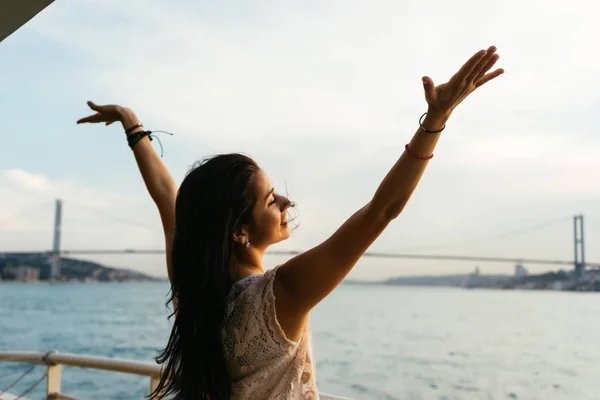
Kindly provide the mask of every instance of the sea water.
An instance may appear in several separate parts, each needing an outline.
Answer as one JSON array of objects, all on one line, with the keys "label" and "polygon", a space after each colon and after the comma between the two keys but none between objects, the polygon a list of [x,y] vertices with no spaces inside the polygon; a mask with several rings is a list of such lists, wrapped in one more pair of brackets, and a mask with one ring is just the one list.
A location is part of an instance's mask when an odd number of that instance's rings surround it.
[{"label": "sea water", "polygon": [[[361,399],[600,399],[600,295],[593,293],[577,293],[542,291],[505,291],[387,286],[342,285],[312,312],[312,321],[319,391]],[[166,342],[170,326],[165,302],[168,288],[166,284],[5,284],[0,284],[0,351],[46,351],[54,349],[60,352],[113,357],[151,362]],[[63,367],[62,392],[84,399],[142,399],[149,389],[149,378],[126,374],[69,367]],[[0,362],[0,392],[9,385],[27,365]],[[20,394],[44,374],[46,368],[39,366],[9,392]],[[43,399],[45,391],[45,381],[26,396],[31,399]]]}]

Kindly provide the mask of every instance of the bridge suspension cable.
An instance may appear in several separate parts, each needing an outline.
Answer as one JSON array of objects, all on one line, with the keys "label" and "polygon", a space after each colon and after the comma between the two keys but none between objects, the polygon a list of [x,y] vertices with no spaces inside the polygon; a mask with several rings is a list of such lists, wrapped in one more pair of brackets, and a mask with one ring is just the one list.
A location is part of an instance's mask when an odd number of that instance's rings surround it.
[{"label": "bridge suspension cable", "polygon": [[572,219],[572,216],[568,216],[550,220],[545,222],[530,226],[514,230],[502,232],[477,238],[462,240],[439,245],[419,246],[414,246],[400,249],[397,251],[401,252],[426,251],[442,249],[455,246],[478,243],[486,241],[514,236],[525,233],[535,231]]},{"label": "bridge suspension cable", "polygon": [[133,226],[144,229],[150,230],[153,232],[160,232],[157,227],[154,227],[148,224],[138,221],[128,219],[117,216],[109,212],[103,210],[88,206],[82,204],[68,201],[67,204],[71,205],[88,212],[105,217],[107,217],[117,222],[131,226]]},{"label": "bridge suspension cable", "polygon": [[33,212],[38,211],[43,208],[50,206],[53,201],[45,200],[46,201],[30,204],[25,206],[15,211],[4,217],[0,218],[0,228],[4,226],[5,223],[12,219],[17,218],[24,218],[28,216]]}]

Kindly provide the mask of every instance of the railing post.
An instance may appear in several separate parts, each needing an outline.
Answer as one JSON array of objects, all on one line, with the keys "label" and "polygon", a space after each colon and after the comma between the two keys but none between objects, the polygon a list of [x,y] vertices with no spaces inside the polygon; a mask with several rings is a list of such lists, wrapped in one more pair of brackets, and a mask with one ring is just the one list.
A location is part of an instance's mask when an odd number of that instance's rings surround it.
[{"label": "railing post", "polygon": [[59,394],[61,390],[61,365],[49,365],[47,369],[47,398],[50,399],[52,395]]},{"label": "railing post", "polygon": [[52,399],[56,395],[60,394],[61,386],[61,365],[52,360],[50,356],[58,354],[55,350],[51,350],[46,353],[41,357],[41,361],[47,365],[47,371],[46,376],[47,382],[46,399]]}]

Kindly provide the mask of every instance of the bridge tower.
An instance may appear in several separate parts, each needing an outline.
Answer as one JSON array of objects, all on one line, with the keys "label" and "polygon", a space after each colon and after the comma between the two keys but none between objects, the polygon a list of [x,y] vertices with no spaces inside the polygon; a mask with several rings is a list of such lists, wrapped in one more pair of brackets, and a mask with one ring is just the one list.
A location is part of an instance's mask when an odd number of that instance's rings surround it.
[{"label": "bridge tower", "polygon": [[575,215],[574,218],[574,250],[575,280],[578,282],[582,280],[585,276],[585,262],[584,239],[584,228],[583,215]]},{"label": "bridge tower", "polygon": [[58,279],[61,275],[60,243],[61,233],[62,209],[62,202],[60,199],[56,199],[55,216],[53,238],[53,245],[51,259],[51,279]]}]

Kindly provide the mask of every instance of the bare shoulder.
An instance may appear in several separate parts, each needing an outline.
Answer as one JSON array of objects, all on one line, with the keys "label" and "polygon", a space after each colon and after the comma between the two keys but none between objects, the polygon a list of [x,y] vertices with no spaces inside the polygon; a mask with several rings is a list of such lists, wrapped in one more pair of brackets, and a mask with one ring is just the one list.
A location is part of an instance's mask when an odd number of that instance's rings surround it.
[{"label": "bare shoulder", "polygon": [[277,316],[284,331],[290,338],[298,338],[302,333],[310,310],[315,306],[337,287],[372,243],[386,227],[389,221],[374,210],[369,203],[351,216],[340,228],[321,244],[293,258],[279,267],[274,283],[274,291],[276,298]]}]

